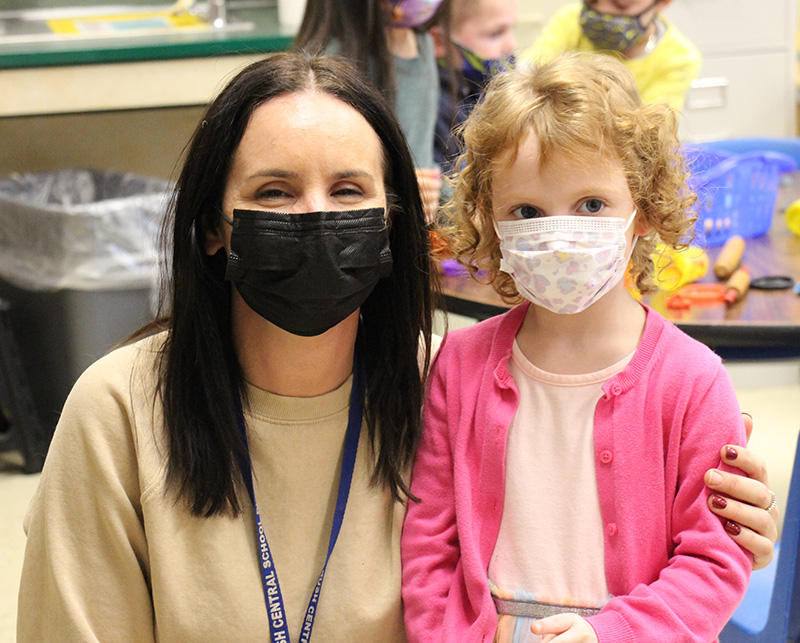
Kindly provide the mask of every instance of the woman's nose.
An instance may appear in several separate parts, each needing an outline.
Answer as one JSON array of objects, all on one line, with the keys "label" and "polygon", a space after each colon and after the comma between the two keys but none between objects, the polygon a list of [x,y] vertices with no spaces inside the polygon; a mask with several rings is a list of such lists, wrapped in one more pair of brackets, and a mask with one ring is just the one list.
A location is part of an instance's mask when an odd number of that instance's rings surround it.
[{"label": "woman's nose", "polygon": [[316,212],[329,210],[329,200],[327,195],[325,192],[310,191],[300,196],[295,203],[294,212]]}]

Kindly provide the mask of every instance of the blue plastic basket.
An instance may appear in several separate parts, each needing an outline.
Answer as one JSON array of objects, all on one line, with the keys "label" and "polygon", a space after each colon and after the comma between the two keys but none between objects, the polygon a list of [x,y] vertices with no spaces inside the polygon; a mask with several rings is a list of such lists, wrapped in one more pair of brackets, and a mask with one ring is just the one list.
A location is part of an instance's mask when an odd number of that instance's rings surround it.
[{"label": "blue plastic basket", "polygon": [[690,185],[696,192],[699,200],[698,219],[695,229],[696,241],[711,246],[723,244],[729,237],[736,235],[746,238],[762,235],[770,229],[776,203],[781,173],[792,171],[797,167],[793,158],[779,152],[763,151],[735,154],[699,146],[684,146],[684,153],[691,174]]}]

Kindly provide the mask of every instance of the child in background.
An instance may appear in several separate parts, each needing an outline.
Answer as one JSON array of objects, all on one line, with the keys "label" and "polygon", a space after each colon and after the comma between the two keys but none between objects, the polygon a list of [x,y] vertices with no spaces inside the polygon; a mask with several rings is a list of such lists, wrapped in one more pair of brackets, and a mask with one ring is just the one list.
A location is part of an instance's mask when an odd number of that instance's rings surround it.
[{"label": "child in background", "polygon": [[436,11],[442,0],[307,0],[303,21],[293,44],[294,49],[308,51],[314,54],[338,54],[353,61],[379,89],[393,98],[395,112],[413,155],[426,217],[431,220],[438,209],[441,189],[441,173],[433,158],[433,144],[438,105],[438,82],[432,37],[424,28]]},{"label": "child in background", "polygon": [[444,0],[437,11],[429,31],[434,38],[440,83],[439,106],[434,143],[434,159],[446,174],[452,170],[451,164],[459,155],[459,142],[453,130],[465,121],[493,74],[513,67],[513,54],[517,46],[514,30],[518,16],[518,0]]},{"label": "child in background", "polygon": [[642,99],[646,103],[666,103],[676,110],[681,110],[691,83],[700,73],[701,56],[696,47],[662,16],[662,12],[673,0],[586,0],[566,5],[556,12],[532,46],[523,53],[522,59],[527,62],[546,62],[561,53],[575,51],[612,53],[618,55],[627,68],[633,73]]},{"label": "child in background", "polygon": [[702,472],[719,464],[719,443],[744,444],[745,434],[733,388],[719,357],[627,293],[622,278],[629,263],[634,283],[647,293],[655,242],[680,247],[693,222],[694,195],[687,190],[674,113],[666,105],[643,105],[630,72],[611,57],[572,53],[535,68],[498,74],[465,124],[462,166],[449,207],[451,249],[468,270],[487,269],[497,291],[510,302],[528,301],[499,316],[448,334],[433,366],[424,414],[425,427],[412,475],[412,495],[401,541],[406,630],[410,641],[530,641],[585,642],[713,642],[744,594],[752,565],[748,556],[726,533],[721,520],[708,512]]}]

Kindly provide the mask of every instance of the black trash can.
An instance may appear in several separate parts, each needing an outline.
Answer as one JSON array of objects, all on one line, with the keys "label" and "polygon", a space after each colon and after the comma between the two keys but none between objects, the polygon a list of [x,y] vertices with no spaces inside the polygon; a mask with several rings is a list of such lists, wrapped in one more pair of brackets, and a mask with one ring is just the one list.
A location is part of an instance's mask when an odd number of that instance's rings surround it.
[{"label": "black trash can", "polygon": [[0,180],[0,297],[10,303],[8,314],[37,411],[44,426],[52,432],[64,402],[76,379],[89,365],[153,316],[158,271],[158,239],[171,185],[165,180],[110,171],[72,169],[37,174],[15,175]]}]

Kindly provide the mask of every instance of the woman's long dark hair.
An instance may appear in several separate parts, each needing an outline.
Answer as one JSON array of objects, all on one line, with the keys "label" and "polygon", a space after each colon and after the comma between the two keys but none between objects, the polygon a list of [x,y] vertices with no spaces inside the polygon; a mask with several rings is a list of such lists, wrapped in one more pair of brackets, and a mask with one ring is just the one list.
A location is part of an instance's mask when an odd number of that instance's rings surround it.
[{"label": "woman's long dark hair", "polygon": [[390,13],[385,7],[387,0],[307,0],[304,17],[292,47],[296,50],[317,54],[330,53],[331,44],[335,40],[336,54],[355,62],[360,70],[393,101],[395,86],[393,64],[387,41]]},{"label": "woman's long dark hair", "polygon": [[262,103],[281,95],[309,90],[329,93],[354,108],[367,120],[381,140],[386,161],[385,177],[386,191],[394,205],[389,236],[394,265],[391,276],[380,281],[361,308],[362,321],[357,339],[366,363],[367,383],[365,418],[375,455],[374,484],[385,484],[398,501],[409,492],[402,478],[412,460],[420,435],[424,379],[417,359],[421,341],[425,356],[423,374],[428,368],[433,307],[432,275],[426,227],[412,160],[399,126],[385,100],[346,61],[295,53],[275,54],[242,70],[210,105],[189,143],[165,230],[165,240],[172,252],[167,336],[160,358],[160,390],[168,443],[168,480],[195,515],[207,516],[241,509],[237,492],[243,479],[239,461],[246,449],[236,423],[236,411],[246,400],[243,378],[233,345],[231,325],[231,285],[224,280],[226,258],[223,251],[209,257],[204,250],[207,231],[217,230],[231,162],[254,110]]}]

